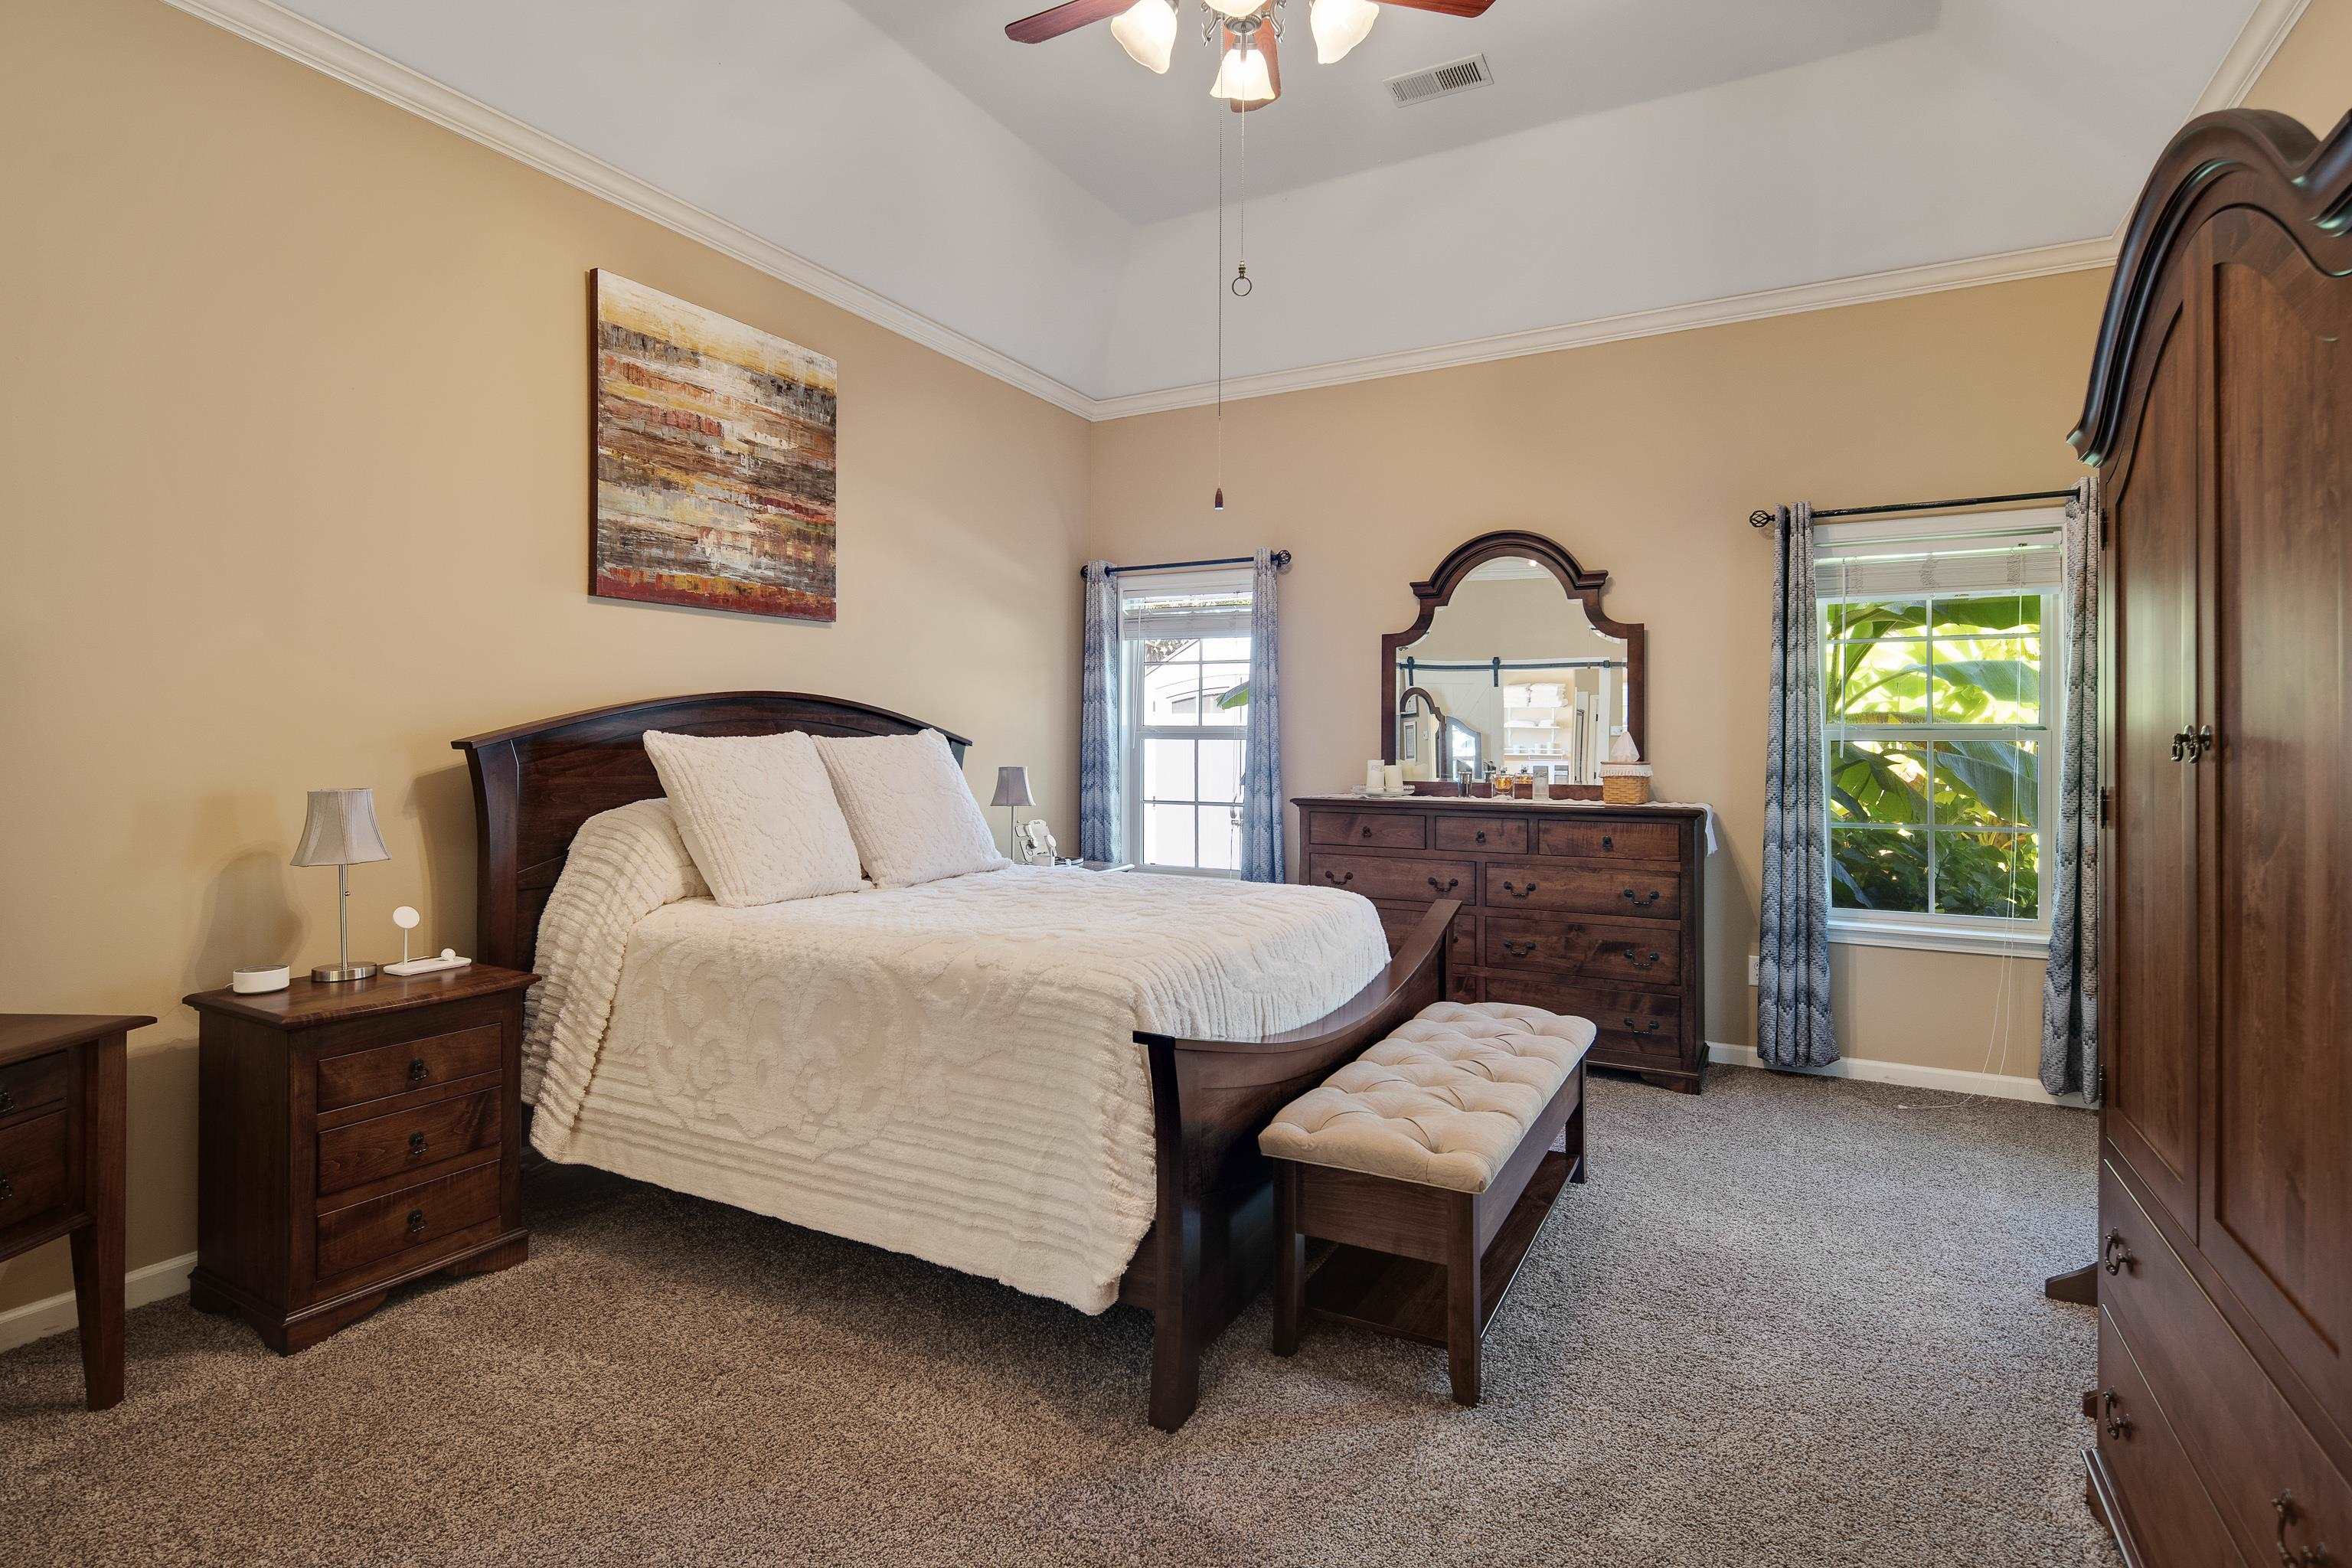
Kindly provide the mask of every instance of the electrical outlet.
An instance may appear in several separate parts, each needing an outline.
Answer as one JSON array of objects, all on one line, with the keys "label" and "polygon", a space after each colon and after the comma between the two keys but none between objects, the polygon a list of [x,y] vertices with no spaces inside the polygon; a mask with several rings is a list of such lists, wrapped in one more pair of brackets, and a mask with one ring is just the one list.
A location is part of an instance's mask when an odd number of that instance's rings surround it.
[{"label": "electrical outlet", "polygon": [[1757,953],[1749,953],[1747,958],[1747,968],[1748,984],[1752,987],[1760,985],[1760,955]]}]

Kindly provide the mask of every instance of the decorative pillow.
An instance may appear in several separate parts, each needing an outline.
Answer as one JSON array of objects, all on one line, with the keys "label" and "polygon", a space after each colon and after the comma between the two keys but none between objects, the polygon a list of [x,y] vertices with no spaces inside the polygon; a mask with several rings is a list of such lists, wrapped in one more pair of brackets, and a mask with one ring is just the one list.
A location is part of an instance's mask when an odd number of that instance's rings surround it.
[{"label": "decorative pillow", "polygon": [[647,731],[643,738],[674,812],[681,837],[718,903],[730,908],[766,904],[856,889],[860,881],[858,852],[814,742],[803,732],[743,737],[698,737]]},{"label": "decorative pillow", "polygon": [[880,888],[908,887],[959,875],[1005,868],[1013,863],[997,851],[991,830],[943,734],[929,729],[913,736],[819,738],[815,743],[868,877]]}]

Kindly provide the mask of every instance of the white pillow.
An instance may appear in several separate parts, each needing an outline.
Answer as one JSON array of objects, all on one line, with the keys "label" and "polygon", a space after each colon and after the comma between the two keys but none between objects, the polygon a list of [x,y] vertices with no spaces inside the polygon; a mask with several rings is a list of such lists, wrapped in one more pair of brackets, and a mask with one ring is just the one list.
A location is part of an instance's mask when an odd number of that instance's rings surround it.
[{"label": "white pillow", "polygon": [[812,739],[803,732],[742,737],[701,737],[647,731],[643,738],[676,816],[680,835],[717,902],[729,908],[761,905],[856,889],[860,882],[858,851]]},{"label": "white pillow", "polygon": [[991,830],[943,734],[929,729],[912,736],[819,738],[815,743],[868,877],[880,888],[908,887],[950,877],[1005,868],[1013,863],[997,851]]}]

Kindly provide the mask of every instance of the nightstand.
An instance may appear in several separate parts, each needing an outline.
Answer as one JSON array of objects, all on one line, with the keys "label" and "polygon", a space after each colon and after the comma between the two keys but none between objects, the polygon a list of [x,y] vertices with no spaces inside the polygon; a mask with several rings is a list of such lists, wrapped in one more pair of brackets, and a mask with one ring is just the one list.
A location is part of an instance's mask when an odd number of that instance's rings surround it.
[{"label": "nightstand", "polygon": [[280,1354],[305,1349],[381,1306],[393,1288],[435,1272],[481,1273],[511,1266],[528,1256],[520,1203],[520,1053],[523,994],[537,976],[478,963],[462,970],[331,984],[296,979],[285,992],[242,995],[222,989],[184,998],[200,1014],[198,1263],[190,1279],[191,1303],[200,1310],[241,1316]]},{"label": "nightstand", "polygon": [[0,1015],[0,1260],[62,1237],[69,1237],[89,1409],[106,1409],[120,1402],[123,1393],[125,1088],[126,1032],[156,1022],[150,1016],[41,1015]]}]

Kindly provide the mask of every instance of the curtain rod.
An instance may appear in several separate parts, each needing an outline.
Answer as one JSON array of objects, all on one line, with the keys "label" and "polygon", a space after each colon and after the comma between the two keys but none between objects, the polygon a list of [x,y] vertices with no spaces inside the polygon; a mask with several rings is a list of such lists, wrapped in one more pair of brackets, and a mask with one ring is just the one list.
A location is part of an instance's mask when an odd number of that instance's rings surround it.
[{"label": "curtain rod", "polygon": [[[1933,511],[2030,501],[2074,500],[2074,489],[2063,489],[1961,498],[1942,500],[1817,510],[1811,514],[1815,520],[1922,511]],[[1759,529],[1772,526],[1777,515],[1774,510],[1760,509],[1751,512],[1748,521],[1751,526]]]},{"label": "curtain rod", "polygon": [[[1109,567],[1108,574],[1114,576],[1132,573],[1234,565],[1250,565],[1255,563],[1255,556],[1244,556]],[[1292,552],[1286,550],[1272,552],[1272,563],[1277,571],[1286,570],[1292,560]]]}]

